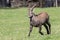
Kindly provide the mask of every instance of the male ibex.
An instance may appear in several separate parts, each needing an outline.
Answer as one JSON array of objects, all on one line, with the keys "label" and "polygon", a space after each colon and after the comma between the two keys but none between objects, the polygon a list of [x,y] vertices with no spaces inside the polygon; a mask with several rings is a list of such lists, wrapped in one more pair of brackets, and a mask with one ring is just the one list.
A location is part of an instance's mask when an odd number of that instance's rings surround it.
[{"label": "male ibex", "polygon": [[43,24],[45,28],[46,28],[47,32],[47,34],[49,34],[51,33],[51,26],[49,20],[49,15],[45,12],[41,12],[40,14],[36,15],[34,14],[33,10],[36,5],[35,3],[31,8],[29,5],[29,10],[28,8],[29,12],[30,24],[30,30],[28,36],[30,36],[30,34],[32,31],[33,26],[36,27],[40,28],[39,29],[39,32],[42,36],[43,34],[41,31],[42,28],[41,28]]}]

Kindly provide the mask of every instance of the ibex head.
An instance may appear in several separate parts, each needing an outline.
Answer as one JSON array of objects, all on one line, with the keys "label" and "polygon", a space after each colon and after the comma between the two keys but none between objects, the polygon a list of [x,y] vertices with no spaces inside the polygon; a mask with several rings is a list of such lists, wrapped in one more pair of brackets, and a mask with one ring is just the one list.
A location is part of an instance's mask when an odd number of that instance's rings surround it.
[{"label": "ibex head", "polygon": [[34,13],[33,10],[36,5],[35,3],[32,7],[30,3],[28,8],[29,12],[29,15],[28,13],[29,17],[32,17]]}]

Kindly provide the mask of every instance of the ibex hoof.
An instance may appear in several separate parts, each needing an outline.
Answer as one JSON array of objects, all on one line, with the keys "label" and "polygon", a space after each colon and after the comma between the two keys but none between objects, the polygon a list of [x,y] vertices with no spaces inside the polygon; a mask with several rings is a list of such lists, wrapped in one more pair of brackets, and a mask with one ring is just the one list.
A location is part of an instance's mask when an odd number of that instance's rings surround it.
[{"label": "ibex hoof", "polygon": [[27,36],[30,37],[30,35]]},{"label": "ibex hoof", "polygon": [[44,35],[42,32],[41,35]]},{"label": "ibex hoof", "polygon": [[41,32],[38,32],[42,35],[45,35]]},{"label": "ibex hoof", "polygon": [[48,35],[52,33],[47,33]]}]

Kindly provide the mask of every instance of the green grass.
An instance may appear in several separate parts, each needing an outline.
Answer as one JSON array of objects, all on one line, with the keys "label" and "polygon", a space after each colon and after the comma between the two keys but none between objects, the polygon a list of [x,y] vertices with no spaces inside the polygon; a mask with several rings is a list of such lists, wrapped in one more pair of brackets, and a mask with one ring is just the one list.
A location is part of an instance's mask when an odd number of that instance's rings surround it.
[{"label": "green grass", "polygon": [[39,13],[43,11],[48,12],[49,16],[50,15],[51,29],[51,35],[47,35],[46,32],[45,28],[43,26],[42,31],[45,35],[43,35],[43,36],[39,34],[38,30],[39,29],[34,27],[30,37],[28,37],[29,27],[29,23],[28,12],[27,8],[23,8],[13,9],[0,9],[0,40],[60,40],[60,7],[58,8],[53,8],[55,7],[51,8],[35,8],[34,12],[37,13]]}]

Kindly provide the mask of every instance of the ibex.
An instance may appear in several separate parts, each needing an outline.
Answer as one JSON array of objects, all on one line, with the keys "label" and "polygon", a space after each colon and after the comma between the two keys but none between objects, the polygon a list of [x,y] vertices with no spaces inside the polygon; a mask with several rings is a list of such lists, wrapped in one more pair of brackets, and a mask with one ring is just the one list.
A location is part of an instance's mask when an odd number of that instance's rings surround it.
[{"label": "ibex", "polygon": [[29,12],[30,24],[30,30],[28,36],[30,36],[31,31],[32,33],[33,26],[36,27],[40,28],[39,29],[39,33],[42,35],[43,35],[42,31],[41,33],[42,25],[46,28],[47,34],[50,34],[51,32],[51,25],[49,21],[49,14],[48,16],[47,12],[41,12],[40,14],[36,15],[35,14],[33,11],[33,10],[36,5],[35,3],[31,8],[30,6],[28,7],[29,9],[28,8]]}]

